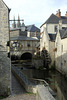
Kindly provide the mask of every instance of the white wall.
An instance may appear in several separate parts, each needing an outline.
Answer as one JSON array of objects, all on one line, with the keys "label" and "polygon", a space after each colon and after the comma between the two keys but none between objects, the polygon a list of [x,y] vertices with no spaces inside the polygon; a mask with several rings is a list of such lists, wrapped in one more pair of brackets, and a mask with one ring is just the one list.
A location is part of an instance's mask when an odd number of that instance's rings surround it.
[{"label": "white wall", "polygon": [[[67,69],[67,38],[61,40],[62,50],[62,62],[65,72]],[[66,69],[66,70],[65,71],[65,69]]]},{"label": "white wall", "polygon": [[44,29],[44,33],[42,33],[42,36],[40,40],[40,51],[42,51],[43,47],[45,47],[47,51],[48,50],[49,52],[49,37],[47,33],[47,31],[48,30]]},{"label": "white wall", "polygon": [[[44,30],[44,28],[46,28],[48,33],[52,33],[55,34],[56,33],[55,30],[55,26],[57,26],[58,28],[59,23],[57,24],[50,24],[52,23],[48,24],[45,23],[41,28],[41,32],[45,31]],[[62,24],[62,27],[67,27],[67,24]]]},{"label": "white wall", "polygon": [[63,39],[60,38],[59,34],[57,34],[55,45],[56,48],[57,46],[57,52],[55,52],[55,58],[56,64],[56,68],[61,71],[62,69],[62,72],[67,74],[67,38]]}]

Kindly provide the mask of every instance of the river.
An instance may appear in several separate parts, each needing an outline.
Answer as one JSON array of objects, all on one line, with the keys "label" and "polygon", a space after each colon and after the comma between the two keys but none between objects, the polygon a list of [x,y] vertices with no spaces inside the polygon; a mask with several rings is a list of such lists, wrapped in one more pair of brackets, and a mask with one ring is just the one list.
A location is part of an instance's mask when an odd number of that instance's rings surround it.
[{"label": "river", "polygon": [[[22,73],[26,74],[28,78],[41,79],[43,79],[47,81],[48,84],[49,82],[49,85],[51,88],[56,94],[56,100],[67,100],[67,77],[61,74],[57,71],[56,70],[52,70],[46,71],[45,69],[43,70],[34,69],[33,67],[33,69],[30,67],[26,67],[28,66],[24,67],[21,65],[17,65],[17,67],[20,67],[22,72]],[[16,66],[16,65],[15,64],[15,66]]]}]

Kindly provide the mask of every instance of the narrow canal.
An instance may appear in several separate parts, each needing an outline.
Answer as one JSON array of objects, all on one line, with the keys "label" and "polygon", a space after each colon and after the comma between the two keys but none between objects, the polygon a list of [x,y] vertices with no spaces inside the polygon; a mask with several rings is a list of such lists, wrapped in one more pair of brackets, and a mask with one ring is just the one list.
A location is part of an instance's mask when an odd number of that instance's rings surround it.
[{"label": "narrow canal", "polygon": [[[55,70],[46,71],[45,69],[44,70],[39,70],[31,67],[31,64],[29,65],[29,63],[28,63],[28,66],[27,63],[24,63],[25,65],[23,66],[23,64],[20,64],[18,63],[18,64],[14,64],[16,67],[20,67],[21,68],[21,72],[28,76],[27,77],[29,77],[29,78],[34,78],[34,79],[43,79],[47,81],[47,83],[49,83],[49,85],[51,88],[56,93],[56,100],[67,100],[67,77],[62,75],[62,74],[60,74],[58,71]],[[29,67],[30,66],[30,67]]]}]

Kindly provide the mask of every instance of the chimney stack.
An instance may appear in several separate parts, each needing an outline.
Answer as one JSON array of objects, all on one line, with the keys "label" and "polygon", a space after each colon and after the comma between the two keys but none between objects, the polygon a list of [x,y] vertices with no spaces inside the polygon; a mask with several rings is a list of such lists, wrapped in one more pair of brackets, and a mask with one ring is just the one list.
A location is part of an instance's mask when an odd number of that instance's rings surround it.
[{"label": "chimney stack", "polygon": [[66,18],[67,16],[67,10],[65,16]]},{"label": "chimney stack", "polygon": [[61,12],[59,8],[56,14],[57,17],[61,18]]}]

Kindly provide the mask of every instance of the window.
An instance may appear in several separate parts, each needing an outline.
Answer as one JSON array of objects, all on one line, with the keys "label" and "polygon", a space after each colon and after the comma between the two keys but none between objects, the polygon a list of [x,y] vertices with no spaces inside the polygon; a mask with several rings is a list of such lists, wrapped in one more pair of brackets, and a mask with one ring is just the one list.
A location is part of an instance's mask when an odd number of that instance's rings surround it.
[{"label": "window", "polygon": [[55,26],[55,32],[57,32],[57,26]]}]

